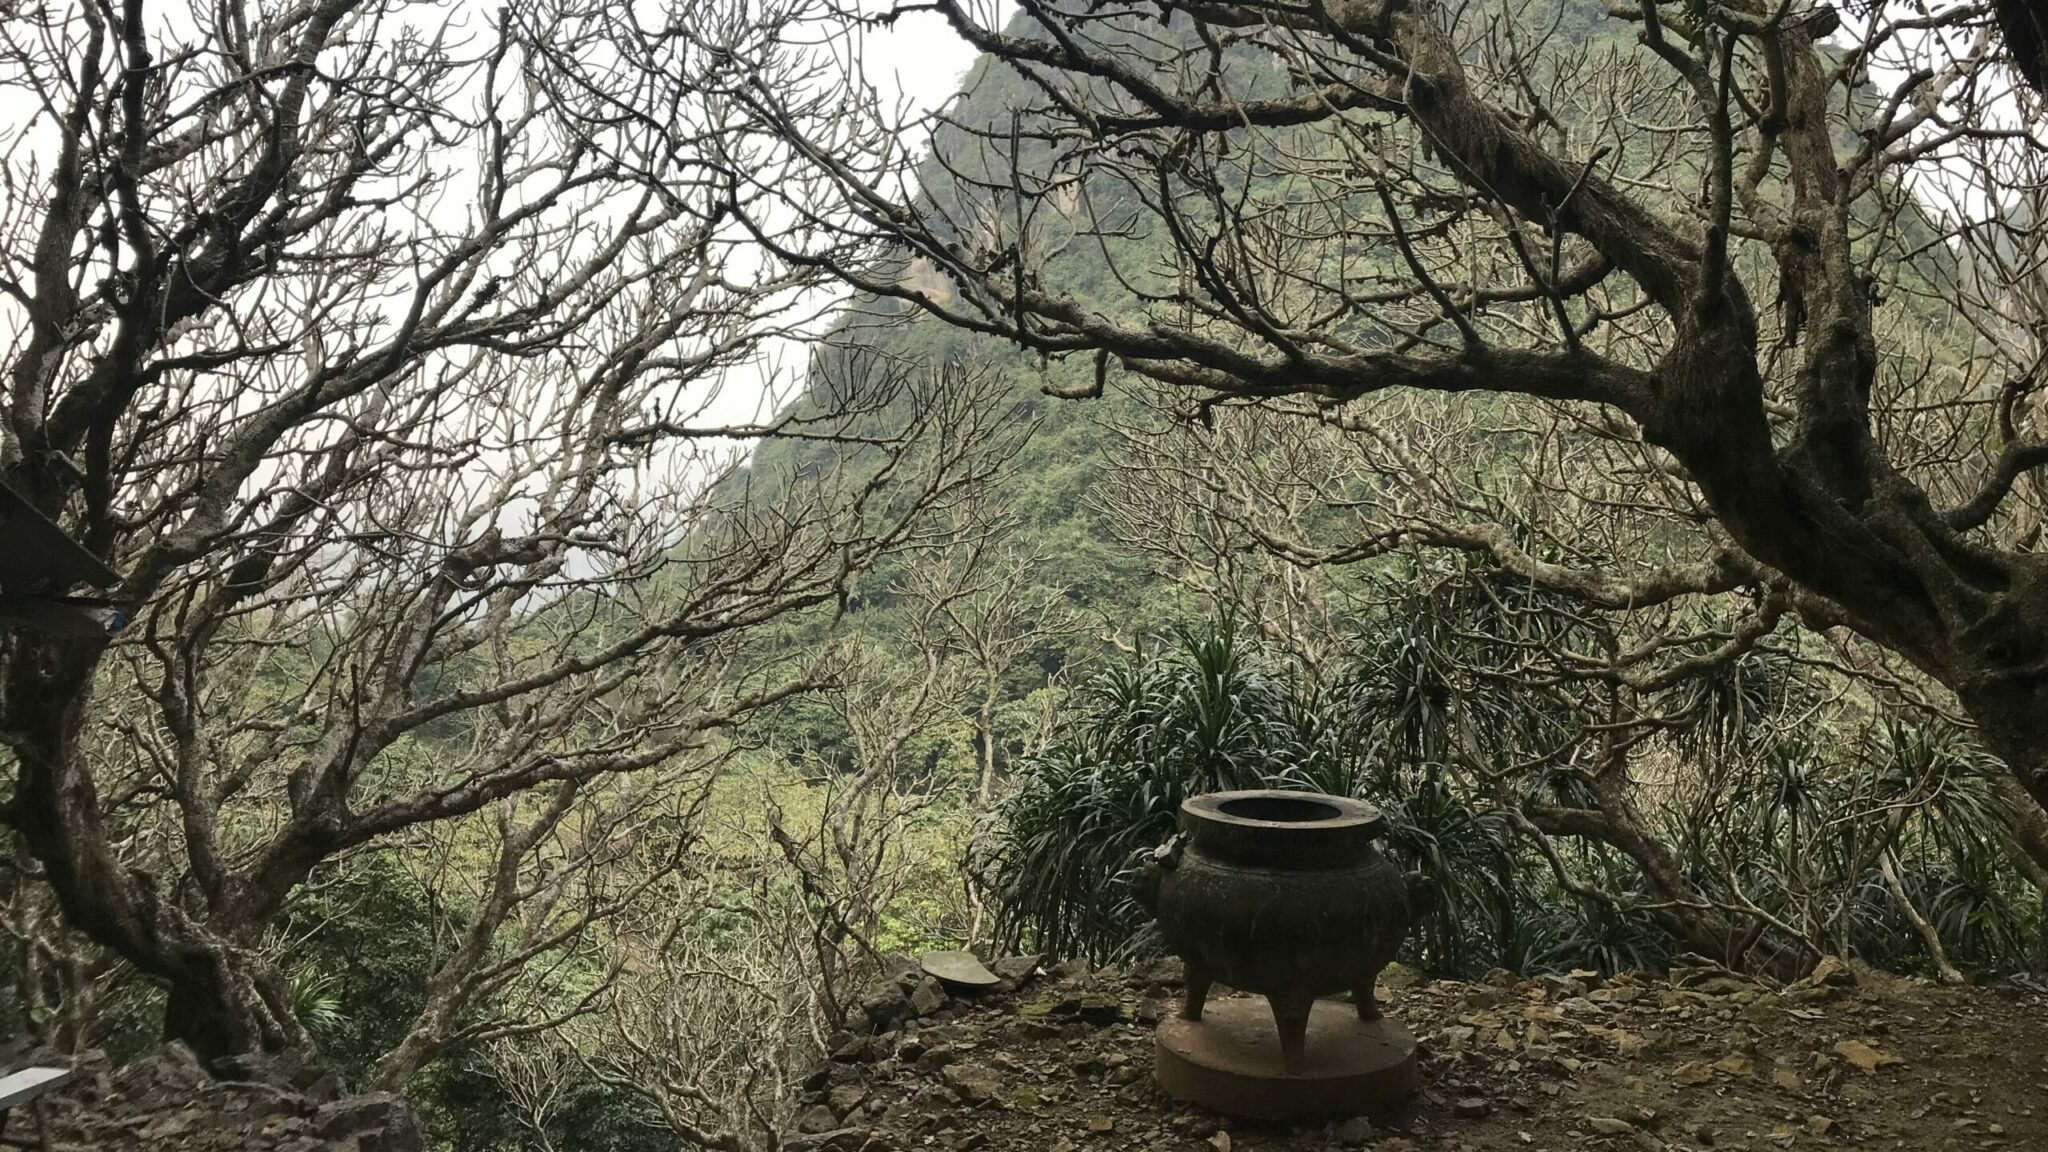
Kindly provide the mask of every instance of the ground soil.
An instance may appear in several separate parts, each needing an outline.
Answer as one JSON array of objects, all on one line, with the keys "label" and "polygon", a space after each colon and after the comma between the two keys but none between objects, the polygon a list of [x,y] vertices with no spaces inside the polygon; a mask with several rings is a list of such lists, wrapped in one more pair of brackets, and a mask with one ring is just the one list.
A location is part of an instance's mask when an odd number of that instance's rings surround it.
[{"label": "ground soil", "polygon": [[1782,989],[1707,968],[1676,971],[1673,979],[1570,977],[1466,983],[1414,981],[1399,971],[1380,997],[1420,1041],[1426,1091],[1400,1111],[1362,1123],[1254,1124],[1208,1114],[1167,1099],[1150,1083],[1151,1023],[1173,1008],[1178,979],[1170,964],[1135,973],[1065,969],[980,998],[959,996],[911,1021],[883,1021],[879,1034],[838,1038],[835,1058],[815,1074],[795,1149],[942,1149],[951,1152],[1092,1152],[1134,1148],[1216,1152],[1303,1152],[1358,1147],[1390,1152],[1413,1150],[1679,1150],[1805,1148],[2048,1150],[2048,996],[2020,987],[1936,988],[1830,962],[1818,977]]}]

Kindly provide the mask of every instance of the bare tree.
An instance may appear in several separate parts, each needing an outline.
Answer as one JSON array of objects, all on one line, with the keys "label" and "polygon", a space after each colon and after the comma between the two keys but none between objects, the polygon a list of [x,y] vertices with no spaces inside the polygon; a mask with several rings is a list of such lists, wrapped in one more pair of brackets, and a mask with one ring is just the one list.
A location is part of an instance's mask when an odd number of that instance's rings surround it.
[{"label": "bare tree", "polygon": [[567,1097],[582,1066],[571,1048],[558,1042],[539,1043],[502,1040],[485,1045],[481,1051],[497,1082],[501,1085],[517,1122],[527,1132],[537,1152],[556,1152],[553,1127],[568,1103]]},{"label": "bare tree", "polygon": [[[423,826],[422,834],[439,842],[415,857],[431,862],[432,874],[423,885],[446,899],[467,898],[465,921],[433,965],[421,1007],[401,1040],[380,1058],[367,1080],[371,1088],[399,1091],[424,1064],[445,1051],[495,1045],[550,1033],[605,1006],[631,954],[614,945],[619,935],[644,934],[645,904],[694,848],[695,827],[720,765],[714,760],[685,773],[650,770],[610,787],[572,779],[542,795],[520,794],[499,800],[487,834],[472,821]],[[489,854],[481,871],[459,862],[481,847]]]},{"label": "bare tree", "polygon": [[706,849],[655,885],[646,916],[633,917],[622,948],[633,961],[612,1002],[581,1029],[592,1069],[649,1103],[662,1124],[693,1145],[736,1152],[778,1148],[793,1118],[801,1079],[873,988],[865,981],[882,967],[887,918],[903,914],[909,895],[930,903],[951,862],[928,853],[936,789],[931,771],[909,750],[955,720],[966,677],[937,659],[882,659],[871,643],[850,641],[835,652],[835,685],[821,697],[848,734],[852,763],[795,752],[808,778],[794,780],[772,770],[761,779],[757,803],[732,804],[705,820]]},{"label": "bare tree", "polygon": [[[1534,851],[1515,867],[1546,870],[1562,894],[1660,925],[1688,950],[1733,966],[1798,971],[1821,951],[1844,950],[1878,918],[1858,902],[1880,882],[1945,979],[1957,974],[1918,904],[1939,888],[1922,872],[1970,855],[1968,837],[2025,837],[2040,809],[1966,747],[1905,748],[1897,736],[1956,731],[1951,708],[1881,650],[1844,631],[1822,642],[1716,597],[1599,609],[1441,534],[1481,522],[1526,556],[1637,556],[1666,522],[1599,460],[1600,441],[1574,448],[1562,423],[1421,394],[1384,402],[1371,423],[1319,421],[1261,408],[1217,411],[1211,427],[1133,431],[1101,499],[1127,542],[1152,552],[1231,620],[1257,629],[1342,692],[1332,706],[1380,726],[1359,741],[1393,762],[1374,767],[1399,779],[1424,765]],[[1431,464],[1442,460],[1501,460],[1487,475]],[[1477,564],[1420,545],[1460,545]],[[1527,446],[1512,456],[1488,445],[1497,438]],[[2007,848],[2022,874],[2032,862],[2015,843]],[[1385,555],[1387,538],[1407,538],[1415,546]],[[1619,855],[1633,866],[1617,875],[1602,863]],[[1347,554],[1370,553],[1378,563],[1351,567]],[[1402,783],[1374,782],[1399,802]]]},{"label": "bare tree", "polygon": [[724,844],[715,864],[664,884],[670,926],[661,939],[624,941],[637,957],[615,1000],[583,1030],[582,1060],[594,1074],[645,1101],[654,1119],[692,1147],[738,1152],[778,1147],[805,1066],[815,1057],[831,1024],[831,1004],[819,996],[846,972],[821,970],[818,964],[841,965],[849,957],[836,948],[819,949],[813,921],[789,900],[788,872],[777,847],[758,826]]},{"label": "bare tree", "polygon": [[[814,814],[787,814],[771,799],[766,804],[769,833],[805,889],[807,911],[820,949],[855,959],[880,960],[877,937],[899,896],[919,880],[919,867],[948,863],[915,860],[909,830],[924,818],[942,791],[929,760],[918,749],[956,723],[973,679],[972,669],[945,659],[932,630],[939,609],[929,602],[916,605],[908,659],[891,659],[872,641],[849,642],[835,687],[826,698],[845,733],[851,756],[845,772],[835,763],[817,765],[820,801]],[[826,982],[822,989],[835,1017],[848,1006],[843,977]],[[821,972],[844,971],[847,964],[820,956]]]},{"label": "bare tree", "polygon": [[[1228,616],[1256,630],[1313,669],[1324,666],[1344,649],[1342,559],[1321,560],[1328,539],[1371,538],[1371,479],[1346,440],[1326,426],[1263,412],[1234,411],[1197,434],[1171,420],[1173,396],[1166,396],[1164,418],[1125,426],[1111,462],[1116,482],[1089,496],[1121,544],[1151,559],[1159,572],[1188,590],[1214,617]],[[1333,450],[1347,458],[1342,466],[1331,468]]]},{"label": "bare tree", "polygon": [[[647,62],[614,53],[586,13],[544,5],[480,15],[394,0],[178,7],[93,1],[12,11],[0,32],[0,98],[11,113],[0,214],[0,323],[7,335],[0,479],[120,574],[110,598],[134,622],[116,637],[8,629],[0,656],[0,722],[14,781],[0,808],[72,927],[168,988],[166,1031],[208,1056],[304,1044],[266,935],[296,890],[331,860],[445,821],[490,830],[494,872],[480,879],[477,932],[445,959],[422,1018],[382,1078],[394,1082],[433,1051],[506,1032],[464,1013],[494,996],[521,957],[557,956],[608,903],[588,885],[587,849],[549,854],[578,824],[602,832],[633,789],[608,782],[710,750],[753,710],[812,685],[812,672],[763,658],[752,638],[778,617],[841,599],[851,578],[980,476],[995,440],[980,423],[986,385],[923,382],[858,356],[835,357],[812,373],[806,407],[772,419],[773,346],[813,330],[816,273],[764,255],[732,221],[739,176],[725,167],[728,105],[687,97],[656,105]],[[742,485],[731,473],[746,445],[768,435],[811,441],[800,467]],[[699,43],[699,72],[736,58]]]},{"label": "bare tree", "polygon": [[[1845,15],[1806,3],[1486,5],[1269,0],[1156,4],[1025,0],[1006,29],[960,0],[885,11],[935,10],[1025,96],[1003,115],[970,99],[932,131],[933,156],[914,172],[895,142],[906,125],[859,83],[823,95],[746,87],[760,134],[795,147],[839,197],[835,233],[785,254],[954,325],[1084,364],[1057,392],[1087,397],[1128,373],[1178,390],[1188,419],[1242,403],[1292,407],[1402,448],[1412,430],[1389,417],[1400,394],[1497,393],[1486,412],[1541,413],[1571,434],[1543,445],[1599,464],[1588,498],[1621,492],[1667,526],[1621,557],[1533,551],[1486,506],[1439,505],[1419,525],[1359,545],[1357,557],[1418,541],[1468,550],[1596,606],[1636,608],[1730,595],[1746,605],[1738,633],[1758,636],[1783,616],[1868,637],[1948,689],[2037,802],[2048,804],[2048,576],[2038,559],[2039,470],[2048,460],[2038,409],[2038,266],[2031,261],[2043,148],[2035,99],[1998,60],[1986,7],[1876,4]],[[819,4],[809,35],[856,34],[863,20]],[[1067,272],[1081,259],[1108,265],[1084,293]],[[1423,471],[1448,479],[1463,462],[1419,456]]]},{"label": "bare tree", "polygon": [[1013,514],[971,505],[914,559],[895,591],[913,605],[907,640],[930,661],[964,663],[971,682],[967,692],[976,760],[975,806],[985,810],[995,785],[1006,736],[998,714],[1008,692],[1007,679],[1022,658],[1073,633],[1076,621],[1063,601],[1063,589],[1034,586],[1030,577],[1043,558],[1020,553],[1013,540],[1019,524]]},{"label": "bare tree", "polygon": [[59,1052],[75,1052],[92,1047],[99,1041],[100,1017],[109,1001],[135,980],[134,971],[68,928],[37,872],[33,858],[16,849],[1,869],[7,899],[0,911],[0,935],[12,960],[10,1010],[16,1015],[21,1039],[36,1046]]}]

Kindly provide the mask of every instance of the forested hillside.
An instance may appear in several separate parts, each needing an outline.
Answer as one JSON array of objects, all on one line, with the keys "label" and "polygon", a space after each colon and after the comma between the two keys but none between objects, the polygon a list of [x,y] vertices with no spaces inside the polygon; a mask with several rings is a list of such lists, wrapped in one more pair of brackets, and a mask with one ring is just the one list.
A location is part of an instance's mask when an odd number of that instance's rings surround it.
[{"label": "forested hillside", "polygon": [[[853,359],[866,371],[932,374],[951,364],[999,385],[1000,419],[1030,436],[991,482],[963,536],[1000,526],[1007,590],[1019,603],[1063,605],[1058,633],[1037,638],[1004,674],[1006,702],[1098,670],[1104,660],[1197,622],[1241,614],[1250,630],[1310,658],[1383,607],[1385,579],[1409,580],[1414,554],[1364,556],[1358,563],[1324,563],[1387,533],[1379,508],[1406,500],[1400,480],[1359,470],[1349,448],[1303,443],[1287,430],[1232,416],[1233,404],[1199,405],[1136,375],[1112,373],[1090,354],[1045,354],[1015,340],[946,324],[906,301],[857,294],[819,356],[823,365]],[[1153,191],[1121,180],[1056,175],[1058,117],[1042,88],[1018,68],[985,55],[961,79],[961,92],[926,125],[931,147],[916,168],[917,187],[945,236],[969,246],[992,241],[1005,212],[1049,224],[1032,274],[1109,316],[1142,320],[1142,305],[1194,291],[1168,226],[1146,208]],[[1511,396],[1468,397],[1454,416],[1426,403],[1395,418],[1445,427],[1434,449],[1472,479],[1476,496],[1535,523],[1546,513],[1524,465],[1549,439],[1562,456],[1602,440],[1598,431],[1535,431]],[[1886,263],[1889,324],[1940,372],[1958,373],[1979,337],[1946,314],[1941,295],[1957,277],[1957,256],[1910,201],[1866,206],[1912,258]],[[1592,75],[1628,75],[1648,58],[1632,27],[1589,0],[1519,10],[1537,82],[1568,90]],[[816,474],[860,454],[838,444],[796,439],[765,442],[731,484],[772,500],[788,476]],[[1187,52],[1207,53],[1191,20],[1090,23],[1104,45],[1173,74]],[[904,574],[931,556],[909,552],[867,573],[847,625],[886,644],[905,633]],[[1246,178],[1246,189],[1280,204],[1313,200],[1318,165],[1343,166],[1327,134],[1303,133],[1288,142],[1313,160]],[[1293,83],[1269,55],[1240,43],[1218,49],[1233,98],[1270,101]],[[1649,516],[1629,526],[1628,554],[1594,553],[1626,564],[1701,550],[1690,531]],[[956,285],[928,260],[899,258],[890,266],[902,287],[941,302],[957,300]],[[1672,168],[1703,179],[1696,157],[1659,149],[1638,160],[1640,179],[1668,179]],[[1555,108],[1565,134],[1606,131],[1596,103]],[[1361,264],[1351,275],[1381,277],[1399,268],[1394,244],[1346,254]],[[1291,556],[1267,536],[1265,500],[1302,531]],[[785,416],[833,409],[830,386],[822,397],[799,397]],[[1020,12],[1004,33],[1030,40],[1043,29]],[[1836,147],[1854,149],[1853,118],[1835,127]],[[1865,89],[1851,94],[1865,115],[1878,97]],[[1650,95],[1624,92],[1619,99],[1653,110]],[[1370,346],[1392,338],[1368,328],[1356,337]],[[1019,728],[1001,755],[1021,750]],[[1257,478],[1234,473],[1249,458]]]},{"label": "forested hillside", "polygon": [[[1460,232],[1461,215],[1489,223],[1482,193],[1439,191],[1419,143],[1411,219],[1346,183],[1377,138],[1370,113],[1278,110],[1309,83],[1277,47],[1181,18],[1046,9],[987,34],[1011,59],[977,64],[917,168],[916,226],[887,224],[918,257],[897,257],[840,329],[846,346],[910,369],[972,363],[1005,377],[1035,440],[989,490],[987,515],[1016,524],[1005,544],[1045,560],[1004,580],[1021,597],[1055,592],[1096,613],[1095,632],[1019,665],[1004,693],[1016,700],[1058,669],[1060,718],[1017,711],[982,774],[1010,777],[970,866],[993,891],[1002,941],[1112,957],[1141,937],[1141,915],[1106,877],[1168,831],[1179,796],[1213,787],[1305,786],[1364,795],[1398,814],[1403,851],[1444,886],[1417,955],[1442,969],[1656,966],[1681,953],[1791,971],[1831,946],[1881,953],[1959,978],[1958,954],[2031,967],[2040,947],[2042,821],[1929,682],[1764,586],[1741,594],[1743,566],[1673,465],[1614,413],[1518,395],[1514,380],[1455,397],[1375,390],[1347,404],[1292,395],[1285,375],[1236,390],[1208,333],[1238,329],[1286,350],[1279,332],[1326,307],[1313,334],[1342,352],[1428,347],[1438,331],[1480,340],[1458,301],[1503,301],[1499,330],[1519,340],[1550,322],[1539,265],[1559,282],[1611,270],[1530,228],[1483,242]],[[1705,201],[1712,166],[1677,134],[1632,143],[1629,126],[1681,114],[1682,97],[1644,81],[1659,63],[1638,27],[1594,4],[1558,4],[1460,28],[1466,58],[1498,75],[1515,113],[1677,216]],[[1948,454],[1978,436],[1996,333],[1957,319],[1972,273],[1933,204],[1884,177],[1844,205],[1876,290],[1886,436],[1924,459],[1944,495],[1962,487]],[[1262,130],[1220,134],[1196,171],[1191,147],[1124,103],[1167,109],[1176,86],[1275,110]],[[1609,354],[1648,366],[1661,336],[1631,323],[1640,300],[1566,302],[1553,304],[1572,324],[1613,325]],[[1878,88],[1847,83],[1825,136],[1847,164],[1888,111]],[[901,629],[898,570],[880,568],[848,622],[888,645]],[[1738,235],[1727,257],[1744,275],[1769,284],[1783,256]],[[1087,159],[1088,101],[1128,128],[1108,160]],[[1292,302],[1282,289],[1291,266],[1329,271],[1323,302]],[[1157,367],[1116,342],[1143,348],[1180,323],[1194,333]],[[1536,286],[1439,288],[1474,265]],[[1802,320],[1788,303],[1772,313],[1786,372]],[[1034,45],[1049,39],[1086,64],[1051,79]],[[1793,195],[1763,153],[1750,196]],[[792,467],[808,449],[769,448],[755,468]],[[1806,838],[1820,827],[1842,837],[1817,854]]]}]

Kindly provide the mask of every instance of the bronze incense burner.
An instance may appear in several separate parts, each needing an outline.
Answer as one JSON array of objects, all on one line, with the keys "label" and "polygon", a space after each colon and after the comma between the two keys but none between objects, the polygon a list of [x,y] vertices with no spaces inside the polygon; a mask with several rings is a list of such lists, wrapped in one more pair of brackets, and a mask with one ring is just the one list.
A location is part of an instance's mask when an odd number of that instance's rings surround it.
[{"label": "bronze incense burner", "polygon": [[1263,995],[1270,1004],[1287,1070],[1300,1070],[1311,1009],[1318,998],[1349,991],[1361,1021],[1379,1019],[1374,986],[1415,920],[1423,895],[1419,874],[1405,874],[1373,844],[1385,831],[1385,819],[1375,807],[1353,799],[1303,792],[1259,790],[1207,794],[1190,798],[1180,806],[1181,832],[1160,848],[1142,869],[1137,884],[1139,898],[1156,916],[1167,945],[1187,966],[1183,1019],[1199,1021],[1212,982]]}]

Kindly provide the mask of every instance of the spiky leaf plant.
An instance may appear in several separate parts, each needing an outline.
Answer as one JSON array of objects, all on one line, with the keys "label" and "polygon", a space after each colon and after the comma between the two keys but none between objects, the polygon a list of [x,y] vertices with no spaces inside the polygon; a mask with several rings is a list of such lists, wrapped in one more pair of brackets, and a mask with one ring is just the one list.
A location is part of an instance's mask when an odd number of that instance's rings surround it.
[{"label": "spiky leaf plant", "polygon": [[997,907],[997,936],[1008,945],[1100,959],[1123,952],[1139,935],[1144,922],[1124,882],[1136,856],[1171,836],[1181,800],[1206,791],[1265,787],[1350,792],[1357,775],[1354,748],[1335,733],[1314,688],[1301,679],[1260,667],[1232,622],[1177,632],[1163,651],[1107,669],[1075,691],[1068,731],[1041,754],[1019,767],[1017,788],[994,809],[977,839],[972,863]]}]

